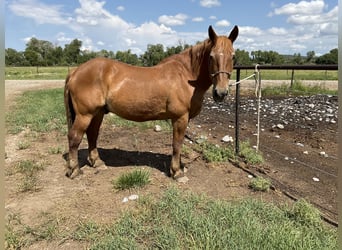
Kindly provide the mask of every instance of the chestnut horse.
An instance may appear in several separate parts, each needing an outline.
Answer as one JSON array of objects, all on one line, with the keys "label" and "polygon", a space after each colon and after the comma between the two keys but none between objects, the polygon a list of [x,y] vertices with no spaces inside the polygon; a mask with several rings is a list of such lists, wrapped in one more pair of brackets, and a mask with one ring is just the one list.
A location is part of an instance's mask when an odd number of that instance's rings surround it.
[{"label": "chestnut horse", "polygon": [[233,70],[233,57],[234,53],[233,44],[238,35],[238,26],[234,27],[228,37],[217,35],[210,25],[208,31],[209,39],[177,54],[165,59],[157,65],[152,67],[139,67],[104,58],[95,58],[81,65],[66,77],[64,96],[64,101],[67,113],[69,153],[67,164],[66,176],[72,178],[81,172],[78,162],[78,148],[85,133],[87,134],[89,155],[88,160],[91,166],[97,167],[105,164],[100,158],[97,148],[97,140],[101,123],[105,113],[112,112],[123,118],[138,122],[153,120],[162,120],[171,119],[173,128],[172,157],[170,168],[170,174],[174,179],[183,175],[180,166],[180,152],[189,120],[199,114],[206,91],[213,85],[212,95],[215,101],[222,101],[228,93],[228,83]]}]

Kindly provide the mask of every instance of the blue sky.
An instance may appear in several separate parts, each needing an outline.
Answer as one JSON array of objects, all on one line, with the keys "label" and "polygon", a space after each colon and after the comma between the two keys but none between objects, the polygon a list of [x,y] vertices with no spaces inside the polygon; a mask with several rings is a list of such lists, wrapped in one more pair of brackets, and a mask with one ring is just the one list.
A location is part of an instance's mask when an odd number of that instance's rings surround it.
[{"label": "blue sky", "polygon": [[5,0],[5,47],[23,51],[28,40],[33,37],[43,40],[48,40],[54,44],[62,46],[76,38],[82,40],[83,45],[82,49],[97,51],[103,49],[114,51],[130,49],[133,53],[142,54],[146,49],[148,44],[162,43],[165,47],[175,46],[181,43],[193,44],[207,38],[208,25],[212,25],[217,33],[221,35],[228,35],[234,25],[238,25],[240,31],[239,36],[235,43],[235,48],[249,51],[264,50],[272,50],[282,54],[290,54],[299,53],[303,55],[312,50],[318,55],[328,53],[331,49],[338,48],[338,0],[307,0],[303,1],[287,0],[279,1],[207,0],[93,0]]}]

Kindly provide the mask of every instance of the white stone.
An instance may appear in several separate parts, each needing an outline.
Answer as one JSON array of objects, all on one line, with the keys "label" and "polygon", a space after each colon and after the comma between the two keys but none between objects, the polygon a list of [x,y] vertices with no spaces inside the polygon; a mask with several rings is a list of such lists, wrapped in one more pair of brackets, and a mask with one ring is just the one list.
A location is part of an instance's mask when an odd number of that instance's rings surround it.
[{"label": "white stone", "polygon": [[155,125],[154,130],[156,132],[160,132],[162,129],[160,125]]},{"label": "white stone", "polygon": [[127,198],[130,200],[136,200],[140,197],[138,195],[134,194],[131,195]]},{"label": "white stone", "polygon": [[311,178],[314,180],[312,181],[319,182],[319,178],[315,177]]},{"label": "white stone", "polygon": [[284,129],[284,125],[282,124],[277,124],[277,126],[276,124],[277,128],[282,129]]},{"label": "white stone", "polygon": [[234,140],[232,136],[226,135],[220,140],[223,142],[233,142]]}]

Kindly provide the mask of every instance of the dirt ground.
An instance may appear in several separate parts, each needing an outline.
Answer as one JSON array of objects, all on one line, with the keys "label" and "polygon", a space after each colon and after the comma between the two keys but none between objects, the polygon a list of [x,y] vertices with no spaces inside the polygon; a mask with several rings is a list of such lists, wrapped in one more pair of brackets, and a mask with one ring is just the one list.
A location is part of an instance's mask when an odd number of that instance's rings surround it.
[{"label": "dirt ground", "polygon": [[[98,222],[107,222],[119,216],[122,211],[134,206],[134,200],[123,204],[122,199],[129,195],[130,191],[113,191],[112,181],[124,172],[137,168],[148,169],[151,173],[151,182],[148,186],[133,192],[139,196],[147,194],[157,197],[170,185],[175,185],[182,189],[224,200],[230,200],[251,197],[278,203],[293,201],[285,194],[298,198],[303,197],[308,199],[316,205],[333,220],[337,221],[337,178],[317,172],[315,168],[319,165],[337,175],[337,163],[330,157],[323,157],[317,153],[303,155],[303,150],[278,141],[276,135],[281,135],[281,139],[293,144],[300,141],[305,144],[305,149],[311,152],[324,151],[329,155],[337,155],[337,124],[329,124],[314,132],[289,126],[280,131],[272,127],[273,123],[267,124],[267,119],[262,119],[263,133],[260,140],[260,149],[266,161],[262,166],[245,166],[250,172],[270,178],[276,188],[266,193],[252,191],[248,186],[250,181],[249,173],[229,163],[209,164],[204,161],[201,156],[193,151],[189,154],[184,154],[182,160],[188,170],[186,175],[190,180],[186,183],[178,183],[165,175],[171,158],[171,131],[154,132],[153,128],[145,129],[117,127],[104,123],[101,129],[98,145],[100,150],[100,155],[109,169],[97,171],[86,164],[87,145],[84,139],[79,152],[84,174],[72,180],[64,176],[65,161],[63,155],[67,150],[67,138],[56,133],[35,134],[30,131],[24,131],[16,135],[7,135],[5,139],[5,171],[10,172],[19,161],[31,159],[45,165],[38,178],[38,191],[23,193],[18,191],[19,174],[5,174],[6,198],[6,215],[19,214],[23,223],[30,225],[38,224],[42,219],[42,214],[49,214],[61,218],[66,218],[71,227],[81,220],[89,219]],[[189,138],[194,139],[204,135],[212,142],[222,145],[221,138],[226,135],[234,136],[234,113],[227,115],[227,110],[233,110],[233,100],[228,100],[218,108],[213,108],[214,104],[209,96],[205,100],[204,107],[200,115],[190,122],[187,134]],[[63,81],[6,81],[6,109],[22,91],[32,89],[63,87]],[[241,125],[241,137],[255,143],[255,115],[248,112],[242,112],[240,117]],[[33,244],[30,249],[70,249],[80,248],[79,243],[67,241],[60,244],[56,242]],[[30,146],[26,149],[17,149],[21,141],[30,141]],[[59,147],[63,153],[50,153]],[[191,140],[186,140],[185,145],[192,147]],[[308,167],[302,167],[297,161],[304,162]],[[312,177],[318,177],[320,182],[313,181]],[[284,160],[285,154],[290,156],[290,160]],[[283,152],[277,155],[272,150]],[[248,100],[243,98],[242,103]]]}]

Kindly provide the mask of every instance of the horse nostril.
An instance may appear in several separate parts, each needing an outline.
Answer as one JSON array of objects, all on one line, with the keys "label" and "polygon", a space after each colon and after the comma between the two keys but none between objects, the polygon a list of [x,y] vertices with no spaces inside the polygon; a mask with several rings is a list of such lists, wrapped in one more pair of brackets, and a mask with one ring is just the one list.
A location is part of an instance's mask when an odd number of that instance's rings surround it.
[{"label": "horse nostril", "polygon": [[213,97],[215,101],[223,101],[223,100],[228,93],[228,91],[224,89],[219,89],[215,88],[214,90],[213,88]]}]

